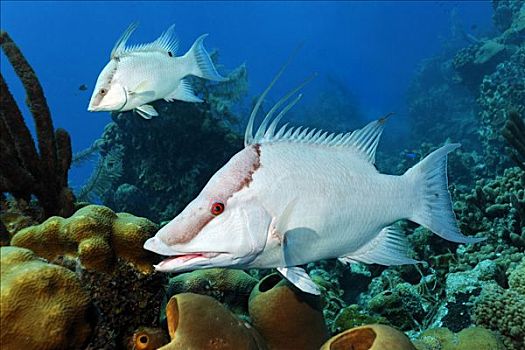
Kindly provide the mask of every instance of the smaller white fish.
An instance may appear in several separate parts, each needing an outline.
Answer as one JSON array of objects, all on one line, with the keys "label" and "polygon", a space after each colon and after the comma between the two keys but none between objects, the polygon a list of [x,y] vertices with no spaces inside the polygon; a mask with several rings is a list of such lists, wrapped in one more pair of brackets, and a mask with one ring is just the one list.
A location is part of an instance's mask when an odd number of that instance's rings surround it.
[{"label": "smaller white fish", "polygon": [[174,36],[174,25],[170,26],[159,38],[150,43],[126,47],[126,43],[138,25],[133,22],[126,30],[116,43],[111,53],[110,60],[99,75],[87,111],[125,111],[134,110],[141,116],[147,119],[158,115],[157,111],[148,103],[161,99],[168,101],[179,100],[189,102],[203,102],[200,98],[195,95],[189,83],[184,78],[191,75],[214,81],[223,81],[227,79],[219,75],[203,45],[203,41],[208,34],[200,36],[185,55],[179,57],[175,56],[178,46],[178,41]]}]

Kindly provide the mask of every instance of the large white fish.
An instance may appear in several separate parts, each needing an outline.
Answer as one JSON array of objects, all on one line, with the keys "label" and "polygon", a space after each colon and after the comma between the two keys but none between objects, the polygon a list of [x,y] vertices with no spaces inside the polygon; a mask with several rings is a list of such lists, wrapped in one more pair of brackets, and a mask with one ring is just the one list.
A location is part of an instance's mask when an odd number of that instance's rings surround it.
[{"label": "large white fish", "polygon": [[401,219],[408,219],[426,227],[447,240],[463,243],[474,243],[483,239],[464,236],[460,233],[452,209],[446,174],[447,154],[457,148],[459,144],[448,144],[433,152],[400,177],[378,173],[374,165],[376,150],[385,120],[374,121],[361,129],[336,135],[321,131],[283,126],[276,132],[278,123],[286,112],[300,99],[301,94],[288,104],[274,117],[277,111],[301,86],[289,93],[270,110],[254,135],[252,131],[255,116],[263,99],[282,72],[282,69],[258,101],[250,117],[245,135],[245,148],[235,155],[210,180],[199,195],[176,217],[145,243],[144,248],[169,257],[156,266],[157,271],[178,272],[200,268],[221,267],[242,268],[276,268],[289,280],[303,291],[318,295],[319,289],[300,266],[321,259],[338,258],[344,263],[357,262],[387,265],[412,264],[418,262],[406,256],[407,240],[392,224]]},{"label": "large white fish", "polygon": [[178,46],[178,41],[174,36],[174,25],[170,26],[159,38],[150,43],[126,47],[126,43],[137,26],[136,22],[132,23],[116,43],[111,53],[109,62],[100,73],[88,107],[88,111],[124,111],[135,110],[138,114],[147,119],[158,115],[157,111],[148,103],[160,99],[168,101],[179,100],[190,102],[203,102],[200,98],[195,95],[189,83],[184,78],[190,75],[216,81],[222,81],[227,79],[219,75],[203,45],[203,41],[207,34],[200,36],[185,55],[179,57],[175,56]]}]

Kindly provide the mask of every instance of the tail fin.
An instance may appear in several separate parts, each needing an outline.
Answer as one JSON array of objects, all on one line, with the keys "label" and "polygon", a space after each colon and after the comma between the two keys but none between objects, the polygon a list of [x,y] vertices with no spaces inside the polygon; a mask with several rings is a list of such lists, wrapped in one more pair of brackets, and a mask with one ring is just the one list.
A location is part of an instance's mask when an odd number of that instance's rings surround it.
[{"label": "tail fin", "polygon": [[448,144],[431,153],[420,162],[406,172],[404,176],[409,177],[419,191],[420,198],[419,203],[419,208],[416,208],[413,215],[409,219],[427,228],[443,238],[458,243],[475,243],[483,240],[486,238],[476,238],[464,236],[459,230],[453,210],[450,194],[448,190],[447,171],[447,154],[461,146],[459,144]]},{"label": "tail fin", "polygon": [[203,43],[208,34],[205,34],[198,37],[190,49],[184,56],[189,67],[189,74],[197,76],[206,79],[216,81],[224,81],[228,79],[223,77],[217,72],[217,71],[208,53],[205,49]]}]

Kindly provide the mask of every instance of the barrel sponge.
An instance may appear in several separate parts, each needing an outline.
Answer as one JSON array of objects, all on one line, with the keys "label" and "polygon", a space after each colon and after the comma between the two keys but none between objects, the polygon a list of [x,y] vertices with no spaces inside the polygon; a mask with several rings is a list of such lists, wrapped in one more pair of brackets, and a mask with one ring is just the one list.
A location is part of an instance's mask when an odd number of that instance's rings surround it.
[{"label": "barrel sponge", "polygon": [[252,350],[265,350],[266,347],[263,340],[256,330],[236,316],[220,303],[211,297],[190,293],[183,293],[172,297],[166,306],[167,323],[171,342],[158,350],[185,350],[189,349],[210,350],[235,350],[239,349]]},{"label": "barrel sponge", "polygon": [[320,297],[302,292],[296,288],[278,274],[272,274],[263,278],[254,288],[249,299],[249,314],[253,325],[259,332],[265,340],[269,349],[286,349],[317,350],[328,338],[328,333],[322,311]]},{"label": "barrel sponge", "polygon": [[63,267],[45,262],[28,249],[8,246],[0,248],[1,277],[0,326],[0,340],[3,350],[36,349],[42,350],[49,349],[81,349],[91,334],[91,327],[88,321],[89,306],[90,304],[88,295],[82,288],[74,273]]},{"label": "barrel sponge", "polygon": [[376,324],[372,324],[353,328],[345,331],[332,337],[322,346],[320,350],[345,350],[349,349],[370,350],[417,350],[405,334],[394,328],[386,325]]},{"label": "barrel sponge", "polygon": [[113,269],[118,257],[136,267],[140,271],[144,273],[153,272],[152,261],[153,254],[146,251],[142,247],[145,241],[154,234],[157,228],[155,224],[147,219],[136,217],[130,214],[124,213],[115,214],[111,209],[98,205],[90,205],[79,209],[71,218],[51,217],[42,224],[25,228],[14,235],[11,241],[12,245],[31,249],[38,255],[52,261],[61,257],[78,258],[86,269],[104,272],[109,272]]}]

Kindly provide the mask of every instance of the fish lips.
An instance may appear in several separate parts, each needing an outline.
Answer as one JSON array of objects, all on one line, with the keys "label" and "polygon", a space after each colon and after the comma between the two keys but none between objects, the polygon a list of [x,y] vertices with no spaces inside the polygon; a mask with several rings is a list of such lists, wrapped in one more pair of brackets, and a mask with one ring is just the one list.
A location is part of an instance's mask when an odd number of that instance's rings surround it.
[{"label": "fish lips", "polygon": [[156,271],[165,272],[179,272],[191,270],[196,268],[217,267],[227,265],[230,260],[230,254],[223,252],[184,252],[176,251],[156,237],[152,237],[145,242],[144,249],[149,250],[160,255],[166,256],[168,257],[158,264],[154,266]]},{"label": "fish lips", "polygon": [[207,253],[204,252],[200,253],[191,253],[171,256],[154,266],[155,270],[161,272],[181,272],[193,270],[199,268],[204,268],[219,267],[224,266],[217,260],[221,260],[222,262],[229,261],[227,256],[230,254],[222,253]]}]

